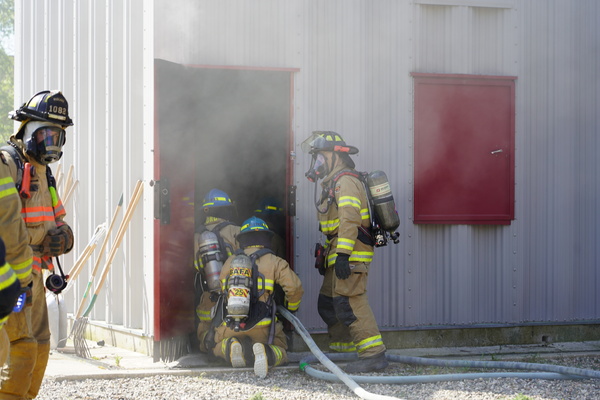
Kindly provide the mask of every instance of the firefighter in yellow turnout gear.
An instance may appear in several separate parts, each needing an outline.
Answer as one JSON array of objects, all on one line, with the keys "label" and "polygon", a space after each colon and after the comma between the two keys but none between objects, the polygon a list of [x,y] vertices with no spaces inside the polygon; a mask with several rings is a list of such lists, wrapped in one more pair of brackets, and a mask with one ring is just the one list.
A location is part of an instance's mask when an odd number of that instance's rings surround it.
[{"label": "firefighter in yellow turnout gear", "polygon": [[[196,312],[198,320],[197,333],[200,352],[208,352],[206,341],[211,342],[211,337],[207,338],[207,334],[210,330],[212,318],[211,312],[216,303],[217,296],[220,291],[220,270],[211,267],[216,264],[220,269],[226,259],[239,249],[237,238],[241,228],[229,221],[235,217],[235,208],[233,202],[226,192],[218,189],[211,189],[205,196],[203,200],[203,212],[205,216],[204,224],[198,227],[194,235],[194,265],[197,271],[196,292],[200,292]],[[209,235],[208,232],[214,233],[215,236]],[[208,344],[211,349],[213,344]],[[207,237],[210,241],[207,245]]]},{"label": "firefighter in yellow turnout gear", "polygon": [[357,147],[348,146],[338,133],[327,131],[317,131],[302,144],[302,149],[312,155],[312,162],[306,176],[312,183],[322,179],[322,195],[316,203],[318,213],[319,229],[326,237],[325,260],[319,271],[324,277],[318,300],[318,310],[321,317],[327,325],[331,349],[338,352],[358,352],[359,359],[350,363],[345,367],[348,373],[370,372],[386,368],[388,363],[385,357],[386,348],[383,341],[367,297],[367,282],[370,266],[374,253],[374,247],[370,232],[370,214],[366,190],[355,169],[355,165],[349,155],[358,153]]},{"label": "firefighter in yellow turnout gear", "polygon": [[268,248],[271,242],[273,232],[269,230],[265,222],[259,218],[251,217],[243,223],[238,240],[243,251],[227,259],[221,272],[223,304],[215,317],[220,322],[215,331],[215,344],[212,354],[227,361],[234,367],[253,366],[256,375],[263,378],[267,375],[269,367],[287,364],[287,339],[284,333],[282,323],[276,318],[276,306],[273,294],[276,285],[281,286],[285,295],[285,307],[292,312],[297,312],[304,292],[300,279],[285,260],[277,256]]},{"label": "firefighter in yellow turnout gear", "polygon": [[10,342],[4,325],[8,320],[19,294],[27,292],[31,294],[30,286],[33,278],[31,273],[32,251],[29,245],[29,238],[25,224],[21,215],[21,201],[4,154],[0,151],[0,292],[0,367],[5,364],[10,348]]},{"label": "firefighter in yellow turnout gear", "polygon": [[0,399],[32,399],[36,397],[42,382],[48,360],[50,348],[50,334],[42,269],[53,269],[52,258],[69,252],[73,246],[73,234],[69,225],[64,222],[66,212],[56,191],[54,180],[47,165],[60,159],[66,138],[65,128],[74,124],[68,115],[68,103],[60,91],[42,91],[33,96],[27,103],[10,114],[11,118],[22,123],[16,134],[12,135],[7,146],[1,148],[2,157],[7,163],[13,179],[21,196],[22,206],[21,214],[27,228],[28,237],[27,242],[33,250],[33,264],[32,305],[21,312],[12,314],[5,327],[10,340],[10,352],[8,362],[3,368],[0,392]]}]

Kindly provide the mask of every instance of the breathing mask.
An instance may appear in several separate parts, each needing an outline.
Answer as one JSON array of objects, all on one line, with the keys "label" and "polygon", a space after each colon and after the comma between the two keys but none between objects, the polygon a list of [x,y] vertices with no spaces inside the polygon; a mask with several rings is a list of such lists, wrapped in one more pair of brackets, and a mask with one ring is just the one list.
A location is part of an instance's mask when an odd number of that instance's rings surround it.
[{"label": "breathing mask", "polygon": [[319,179],[323,179],[327,175],[329,171],[328,170],[327,161],[325,157],[322,153],[318,152],[319,153],[313,153],[311,163],[309,169],[305,174],[306,178],[311,182],[315,182]]},{"label": "breathing mask", "polygon": [[57,161],[62,157],[62,148],[66,141],[65,131],[61,126],[41,121],[31,121],[26,124],[23,139],[27,154],[43,165],[47,165]]}]

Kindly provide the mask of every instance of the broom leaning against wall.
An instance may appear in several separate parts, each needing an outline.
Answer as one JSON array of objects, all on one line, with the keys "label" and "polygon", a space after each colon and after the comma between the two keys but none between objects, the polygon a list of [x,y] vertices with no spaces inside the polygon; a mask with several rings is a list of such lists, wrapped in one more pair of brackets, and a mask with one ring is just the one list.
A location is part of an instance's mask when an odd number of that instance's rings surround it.
[{"label": "broom leaning against wall", "polygon": [[[112,246],[110,250],[99,281],[96,286],[87,308],[83,312],[83,308],[88,292],[86,288],[86,293],[83,298],[74,322],[72,331],[75,350],[76,355],[85,358],[89,358],[90,354],[84,337],[87,324],[88,316],[92,309],[108,275],[111,266],[117,251],[120,245],[131,220],[136,207],[143,193],[143,181],[137,181],[135,188],[118,230]],[[108,232],[102,247],[104,248],[109,238]],[[113,223],[116,216],[121,205],[119,205],[113,217]],[[102,257],[102,251],[98,257]],[[88,285],[91,287],[91,280]]]}]

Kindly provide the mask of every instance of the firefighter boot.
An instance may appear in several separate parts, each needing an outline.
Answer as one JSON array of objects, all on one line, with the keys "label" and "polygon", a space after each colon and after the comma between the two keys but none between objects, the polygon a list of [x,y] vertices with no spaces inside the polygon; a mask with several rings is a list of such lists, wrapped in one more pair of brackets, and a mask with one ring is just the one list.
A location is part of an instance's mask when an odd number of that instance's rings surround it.
[{"label": "firefighter boot", "polygon": [[246,362],[245,359],[242,345],[237,338],[234,337],[230,339],[230,359],[232,367],[237,368],[241,368],[246,366]]},{"label": "firefighter boot", "polygon": [[360,358],[358,360],[348,363],[344,369],[344,371],[350,374],[370,372],[381,370],[385,369],[388,365],[388,362],[385,356],[385,352],[370,357]]},{"label": "firefighter boot", "polygon": [[50,342],[46,343],[38,343],[37,350],[37,357],[34,369],[33,370],[31,384],[28,391],[27,396],[28,399],[34,399],[37,395],[41,386],[42,382],[48,362],[50,350]]},{"label": "firefighter boot", "polygon": [[273,367],[287,363],[287,353],[279,347],[275,345],[265,345],[261,343],[256,343],[253,345],[254,361],[254,371],[257,376],[261,378],[265,378],[268,372],[269,366]]},{"label": "firefighter boot", "polygon": [[263,378],[267,377],[268,369],[268,358],[266,353],[265,346],[261,343],[255,343],[253,346],[253,351],[255,360],[254,363],[254,372],[258,377]]},{"label": "firefighter boot", "polygon": [[0,399],[5,400],[24,399],[29,388],[34,367],[36,362],[37,344],[34,340],[19,340],[11,343],[8,364],[2,371],[2,382],[0,392]]}]

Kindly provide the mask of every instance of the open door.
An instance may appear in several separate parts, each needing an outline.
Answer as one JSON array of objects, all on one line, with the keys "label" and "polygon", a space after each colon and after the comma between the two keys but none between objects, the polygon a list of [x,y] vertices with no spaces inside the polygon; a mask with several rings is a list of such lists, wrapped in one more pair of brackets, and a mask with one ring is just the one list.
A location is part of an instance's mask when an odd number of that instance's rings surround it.
[{"label": "open door", "polygon": [[195,225],[204,223],[201,208],[204,195],[214,187],[224,191],[235,201],[238,219],[232,222],[239,224],[251,216],[263,198],[273,198],[280,202],[284,211],[280,234],[286,242],[287,254],[292,254],[290,235],[294,199],[289,196],[291,184],[292,166],[290,159],[292,71],[226,69],[186,66],[156,59],[155,66],[156,99],[155,104],[156,126],[155,141],[155,298],[155,359],[173,359],[187,353],[190,336],[194,337],[194,298],[193,235]]}]

